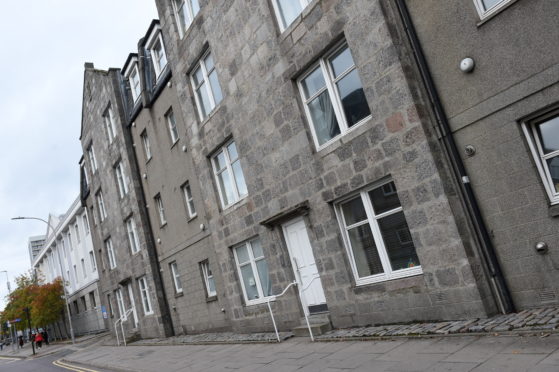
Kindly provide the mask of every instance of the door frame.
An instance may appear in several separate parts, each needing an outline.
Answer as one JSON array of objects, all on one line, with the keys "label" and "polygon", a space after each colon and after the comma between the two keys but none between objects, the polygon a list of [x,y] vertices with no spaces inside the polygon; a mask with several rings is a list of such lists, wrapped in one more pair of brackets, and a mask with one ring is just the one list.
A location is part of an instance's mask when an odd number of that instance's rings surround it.
[{"label": "door frame", "polygon": [[[302,278],[301,277],[298,268],[299,265],[297,263],[297,270],[295,267],[296,260],[294,258],[288,237],[286,228],[299,222],[302,222],[305,228],[306,234],[307,232],[307,237],[313,258],[316,266],[316,260],[313,248],[310,239],[309,233],[309,229],[306,222],[304,216],[298,216],[290,219],[281,224],[283,238],[285,242],[289,257],[291,267],[297,283],[300,301],[305,315],[309,315],[310,313],[309,306],[304,298],[305,294],[302,292],[303,288]],[[325,293],[321,282],[320,280],[320,284],[325,300],[324,304],[327,304]],[[320,274],[317,267],[317,273],[319,281],[321,278]]]}]

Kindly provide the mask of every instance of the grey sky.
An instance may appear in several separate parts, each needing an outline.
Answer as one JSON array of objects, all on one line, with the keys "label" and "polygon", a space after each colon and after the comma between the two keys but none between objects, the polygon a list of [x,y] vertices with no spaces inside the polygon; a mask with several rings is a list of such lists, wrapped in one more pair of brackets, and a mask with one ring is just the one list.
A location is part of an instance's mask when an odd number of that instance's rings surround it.
[{"label": "grey sky", "polygon": [[[121,67],[129,53],[136,50],[137,42],[145,33],[152,19],[157,18],[155,0],[58,0],[42,1],[36,0],[21,2],[0,0],[0,14],[4,15],[0,27],[2,51],[0,61],[0,192],[0,271],[8,269],[12,288],[16,276],[30,269],[27,241],[30,236],[44,234],[47,226],[39,221],[10,221],[11,217],[20,215],[47,218],[49,212],[60,214],[66,211],[79,192],[79,171],[78,162],[81,155],[79,138],[84,61],[94,62],[96,68]],[[3,272],[0,276],[0,311],[4,306],[4,298],[7,293],[6,276]]]}]

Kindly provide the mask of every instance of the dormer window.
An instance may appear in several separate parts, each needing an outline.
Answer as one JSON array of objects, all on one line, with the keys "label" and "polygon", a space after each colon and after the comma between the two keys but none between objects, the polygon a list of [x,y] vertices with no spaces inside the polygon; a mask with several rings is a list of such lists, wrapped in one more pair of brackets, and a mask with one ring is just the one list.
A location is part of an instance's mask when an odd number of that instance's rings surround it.
[{"label": "dormer window", "polygon": [[139,73],[137,57],[133,57],[125,71],[125,78],[128,80],[132,97],[133,102],[136,103],[141,95],[141,88],[140,75]]},{"label": "dormer window", "polygon": [[167,60],[161,32],[158,26],[149,38],[147,44],[147,49],[149,50],[153,64],[157,80],[167,65]]}]

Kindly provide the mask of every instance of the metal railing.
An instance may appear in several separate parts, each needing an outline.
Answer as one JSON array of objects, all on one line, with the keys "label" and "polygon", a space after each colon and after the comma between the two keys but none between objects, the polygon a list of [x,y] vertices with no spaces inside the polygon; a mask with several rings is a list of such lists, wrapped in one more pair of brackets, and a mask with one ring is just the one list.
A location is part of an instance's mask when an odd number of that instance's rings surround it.
[{"label": "metal railing", "polygon": [[119,319],[114,322],[114,325],[117,342],[117,346],[121,346],[120,345],[118,330],[118,323],[121,323],[120,324],[122,335],[124,346],[128,346],[126,344],[126,339],[123,324],[123,322],[128,320],[128,316],[133,312],[133,308],[131,308],[126,311]]},{"label": "metal railing", "polygon": [[279,294],[274,296],[269,297],[267,301],[267,305],[270,313],[277,339],[278,343],[281,342],[281,341],[277,327],[273,313],[270,303],[271,301],[275,301],[276,299],[277,298],[282,296],[286,293],[289,288],[293,286],[299,284],[295,281],[291,283]]}]

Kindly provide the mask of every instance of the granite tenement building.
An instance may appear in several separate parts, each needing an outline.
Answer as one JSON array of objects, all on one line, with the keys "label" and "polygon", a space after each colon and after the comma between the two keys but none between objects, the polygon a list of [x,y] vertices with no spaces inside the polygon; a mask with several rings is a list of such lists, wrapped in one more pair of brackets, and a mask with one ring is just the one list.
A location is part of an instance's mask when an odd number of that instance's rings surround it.
[{"label": "granite tenement building", "polygon": [[101,302],[107,309],[106,327],[114,331],[115,322],[120,319],[123,323],[126,337],[156,337],[167,336],[173,333],[168,308],[162,287],[159,268],[145,206],[141,184],[130,137],[126,128],[127,119],[123,97],[123,81],[119,69],[101,70],[95,69],[93,64],[86,62],[84,76],[81,140],[84,153],[82,164],[81,197],[91,216],[90,223],[95,251],[100,270]]},{"label": "granite tenement building", "polygon": [[[245,332],[272,331],[269,303],[282,331],[300,326],[303,314],[336,327],[382,323],[479,317],[557,302],[555,253],[557,240],[557,132],[556,51],[544,53],[536,35],[546,35],[542,45],[553,45],[557,30],[544,31],[559,9],[544,0],[467,0],[442,4],[434,10],[429,2],[398,0],[274,0],[221,2],[214,0],[155,0],[161,21],[153,21],[122,69],[99,71],[86,64],[82,140],[85,156],[83,199],[93,211],[103,211],[111,223],[95,222],[94,242],[107,260],[107,241],[118,242],[117,262],[101,274],[105,302],[121,291],[121,314],[132,307],[141,336],[228,330]],[[538,20],[537,31],[524,33],[520,43],[506,30],[527,28],[525,13]],[[134,255],[134,244],[124,232],[132,215],[142,253]],[[128,292],[142,301],[134,309]],[[146,311],[146,300],[154,312]]]}]

